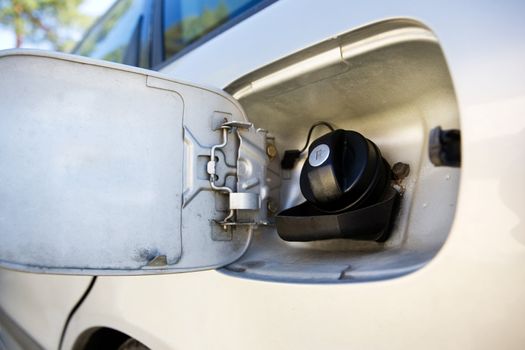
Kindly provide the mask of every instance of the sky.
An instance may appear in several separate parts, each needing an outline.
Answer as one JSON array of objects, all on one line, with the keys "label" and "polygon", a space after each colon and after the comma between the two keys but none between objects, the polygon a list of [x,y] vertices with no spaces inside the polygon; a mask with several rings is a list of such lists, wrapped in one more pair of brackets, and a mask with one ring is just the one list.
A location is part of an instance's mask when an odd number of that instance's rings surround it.
[{"label": "sky", "polygon": [[[87,0],[80,6],[80,12],[81,12],[94,18],[95,19],[102,14],[113,4],[114,0]],[[5,28],[0,28],[0,50],[4,49],[13,48],[15,44],[15,38],[13,33]],[[49,49],[49,45],[42,44],[24,43],[23,47],[32,48]]]}]

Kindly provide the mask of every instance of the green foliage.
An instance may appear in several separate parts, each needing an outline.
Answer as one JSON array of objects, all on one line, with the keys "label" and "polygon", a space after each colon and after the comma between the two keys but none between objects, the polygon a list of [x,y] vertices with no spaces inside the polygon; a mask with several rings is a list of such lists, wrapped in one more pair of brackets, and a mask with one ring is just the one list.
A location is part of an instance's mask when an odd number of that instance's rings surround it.
[{"label": "green foliage", "polygon": [[89,17],[79,13],[78,8],[84,0],[0,0],[0,25],[13,30],[16,38],[16,47],[20,47],[26,40],[31,42],[48,41],[56,50],[67,51],[75,44],[72,35],[75,31],[83,30],[89,25],[91,21]]}]

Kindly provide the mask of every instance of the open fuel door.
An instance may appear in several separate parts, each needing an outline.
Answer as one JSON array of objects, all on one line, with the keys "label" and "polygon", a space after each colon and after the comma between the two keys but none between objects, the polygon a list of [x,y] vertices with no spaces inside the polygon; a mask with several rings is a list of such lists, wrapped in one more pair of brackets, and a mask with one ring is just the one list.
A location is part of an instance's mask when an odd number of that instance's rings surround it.
[{"label": "open fuel door", "polygon": [[68,55],[35,51],[13,50],[0,53],[0,267],[36,272],[97,275],[170,273],[215,268],[235,261],[243,254],[250,242],[252,228],[266,224],[266,133],[250,124],[236,101],[223,92],[174,81],[151,71]]}]

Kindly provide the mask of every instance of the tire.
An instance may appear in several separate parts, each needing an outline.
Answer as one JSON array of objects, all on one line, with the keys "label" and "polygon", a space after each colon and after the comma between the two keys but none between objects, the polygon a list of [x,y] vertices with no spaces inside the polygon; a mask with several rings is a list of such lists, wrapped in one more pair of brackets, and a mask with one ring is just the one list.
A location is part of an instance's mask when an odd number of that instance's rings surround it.
[{"label": "tire", "polygon": [[150,349],[135,339],[131,338],[130,338],[121,345],[119,347],[117,350],[150,350]]}]

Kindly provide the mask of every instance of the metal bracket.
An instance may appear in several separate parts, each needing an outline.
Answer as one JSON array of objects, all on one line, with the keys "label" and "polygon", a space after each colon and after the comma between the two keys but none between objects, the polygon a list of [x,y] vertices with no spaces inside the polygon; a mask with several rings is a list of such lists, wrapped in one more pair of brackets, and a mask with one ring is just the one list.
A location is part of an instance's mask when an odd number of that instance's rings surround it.
[{"label": "metal bracket", "polygon": [[[248,225],[250,226],[267,225],[266,214],[266,207],[261,205],[262,201],[266,200],[267,193],[266,180],[266,168],[269,160],[266,151],[266,135],[263,130],[255,129],[252,123],[233,121],[223,123],[218,129],[222,131],[222,142],[210,148],[210,159],[207,164],[207,171],[211,188],[217,192],[229,195],[229,214],[223,219],[215,222],[220,225],[226,230],[228,226]],[[237,159],[237,189],[233,189],[225,185],[218,186],[217,162],[216,151],[227,146],[229,135],[235,131],[239,140],[239,147]],[[247,215],[239,215],[240,211],[251,212]],[[241,216],[249,220],[242,220]]]}]

